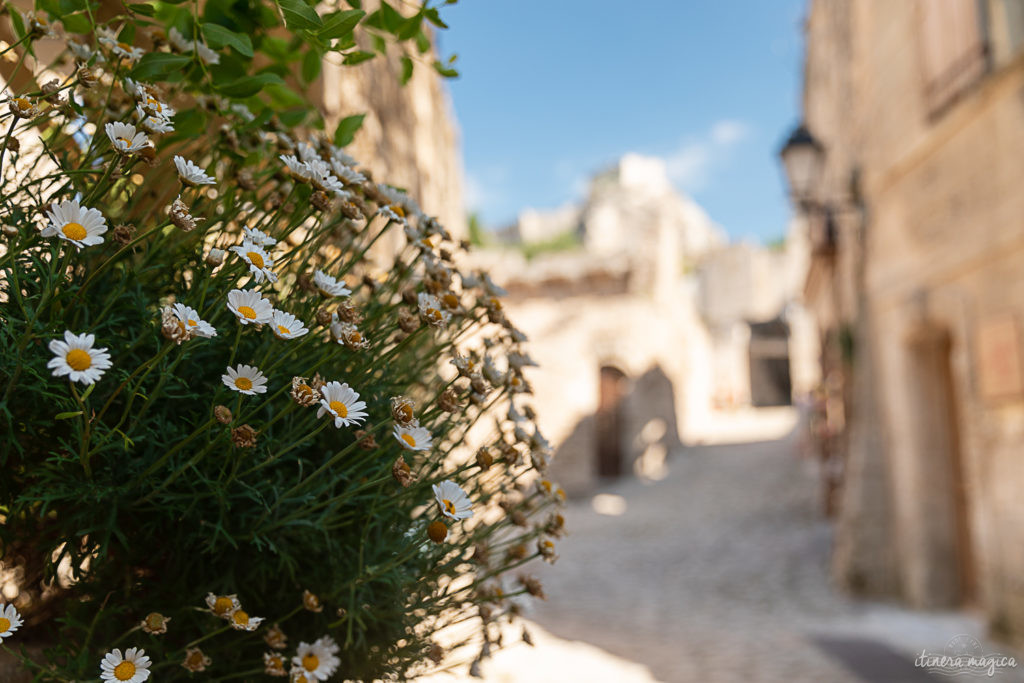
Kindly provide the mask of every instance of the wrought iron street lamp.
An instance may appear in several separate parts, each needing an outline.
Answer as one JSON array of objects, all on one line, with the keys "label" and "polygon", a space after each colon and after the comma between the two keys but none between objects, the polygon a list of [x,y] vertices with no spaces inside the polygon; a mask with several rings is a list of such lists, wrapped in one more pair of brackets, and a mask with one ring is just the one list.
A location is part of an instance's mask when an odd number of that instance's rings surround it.
[{"label": "wrought iron street lamp", "polygon": [[825,159],[825,148],[811,133],[805,124],[801,123],[790,135],[779,153],[787,178],[792,196],[797,204],[806,211],[815,203],[816,191],[820,182]]}]

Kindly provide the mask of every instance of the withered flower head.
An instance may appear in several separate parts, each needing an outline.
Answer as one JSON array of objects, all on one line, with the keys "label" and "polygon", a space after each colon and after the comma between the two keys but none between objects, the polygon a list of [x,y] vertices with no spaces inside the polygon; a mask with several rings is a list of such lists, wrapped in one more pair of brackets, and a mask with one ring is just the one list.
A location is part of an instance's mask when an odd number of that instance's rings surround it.
[{"label": "withered flower head", "polygon": [[333,315],[329,308],[323,307],[316,311],[315,317],[317,324],[326,326],[330,324],[333,317]]},{"label": "withered flower head", "polygon": [[358,441],[361,448],[368,450],[375,450],[378,446],[378,445],[373,434],[361,429],[355,430],[354,435]]},{"label": "withered flower head", "polygon": [[323,605],[317,595],[314,594],[307,589],[305,589],[302,596],[303,606],[306,610],[317,613],[321,612],[323,609]]},{"label": "withered flower head", "polygon": [[191,338],[191,333],[182,320],[175,315],[170,307],[166,307],[162,309],[161,326],[161,332],[163,336],[179,345]]},{"label": "withered flower head", "polygon": [[245,424],[233,429],[231,433],[231,438],[234,445],[240,448],[250,448],[256,446],[258,431],[249,425]]},{"label": "withered flower head", "polygon": [[169,208],[169,214],[172,224],[186,232],[193,230],[198,223],[205,219],[196,219],[192,217],[187,206],[181,200],[180,196],[172,202]]},{"label": "withered flower head", "polygon": [[344,301],[338,305],[336,311],[338,317],[340,321],[358,325],[362,320],[362,315],[357,308],[347,301]]},{"label": "withered flower head", "polygon": [[136,233],[136,229],[133,225],[127,224],[120,224],[113,229],[113,239],[120,244],[125,245],[129,243],[134,237]]},{"label": "withered flower head", "polygon": [[528,575],[522,575],[518,578],[520,582],[530,595],[542,599],[546,599],[542,584],[538,578]]},{"label": "withered flower head", "polygon": [[287,648],[287,637],[278,624],[275,624],[265,631],[263,638],[269,647],[280,650]]},{"label": "withered flower head", "polygon": [[427,534],[431,541],[439,544],[443,542],[447,535],[448,530],[443,521],[436,520],[431,522],[427,529]]},{"label": "withered flower head", "polygon": [[167,625],[171,618],[156,612],[154,612],[147,615],[141,623],[142,630],[148,634],[157,635],[167,633]]},{"label": "withered flower head", "polygon": [[412,425],[415,421],[414,408],[415,403],[411,399],[401,396],[391,397],[391,413],[393,418],[399,425],[407,427]]},{"label": "withered flower head", "polygon": [[392,469],[392,474],[394,478],[403,488],[409,486],[415,479],[408,464],[404,460],[404,458],[400,456],[394,463]]},{"label": "withered flower head", "polygon": [[184,660],[181,666],[192,672],[202,672],[212,663],[211,659],[203,653],[201,649],[194,647],[186,650]]},{"label": "withered flower head", "polygon": [[311,204],[316,208],[324,212],[328,212],[333,209],[334,202],[331,196],[321,190],[315,190],[310,198]]},{"label": "withered flower head", "polygon": [[480,447],[476,454],[476,461],[483,471],[490,468],[494,461],[493,455],[487,447]]},{"label": "withered flower head", "polygon": [[217,248],[211,248],[205,259],[206,264],[212,267],[217,267],[223,264],[226,254],[225,250]]},{"label": "withered flower head", "polygon": [[458,398],[458,394],[454,387],[449,386],[438,399],[438,405],[442,411],[450,413],[457,412],[460,408]]},{"label": "withered flower head", "polygon": [[214,409],[214,414],[217,421],[223,424],[228,424],[232,421],[233,417],[230,409],[223,405],[217,405]]},{"label": "withered flower head", "polygon": [[305,377],[301,377],[295,376],[292,381],[291,398],[299,405],[305,407],[310,407],[319,403],[319,396]]},{"label": "withered flower head", "polygon": [[80,66],[77,72],[79,83],[85,88],[89,89],[95,86],[99,81],[99,74],[97,71],[86,66]]},{"label": "withered flower head", "polygon": [[433,643],[428,652],[427,656],[435,665],[439,665],[443,660],[445,653],[444,649],[438,643]]},{"label": "withered flower head", "polygon": [[398,323],[401,330],[407,333],[410,333],[416,330],[420,324],[418,316],[415,315],[403,308],[399,310],[399,319]]}]

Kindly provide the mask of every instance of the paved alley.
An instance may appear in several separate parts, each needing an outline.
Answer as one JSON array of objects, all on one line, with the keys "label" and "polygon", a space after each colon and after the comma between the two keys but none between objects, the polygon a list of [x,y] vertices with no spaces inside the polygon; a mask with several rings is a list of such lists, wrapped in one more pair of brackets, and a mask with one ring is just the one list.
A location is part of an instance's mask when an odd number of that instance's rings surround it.
[{"label": "paved alley", "polygon": [[[827,568],[831,531],[819,512],[816,465],[798,455],[797,431],[781,439],[689,448],[669,461],[665,479],[655,482],[626,479],[608,488],[597,497],[571,502],[566,515],[571,535],[559,544],[560,559],[556,566],[532,568],[544,581],[549,600],[534,603],[526,614],[544,633],[535,649],[520,644],[501,654],[486,668],[487,679],[496,681],[651,680],[680,682],[787,681],[837,682],[946,680],[912,665],[923,649],[940,654],[952,639],[962,634],[978,639],[986,653],[1014,654],[984,640],[981,622],[961,613],[919,613],[892,606],[850,601],[830,590]],[[584,644],[610,660],[583,674],[585,655],[561,660],[550,648]],[[998,671],[991,681],[1020,681],[1024,669]]]}]

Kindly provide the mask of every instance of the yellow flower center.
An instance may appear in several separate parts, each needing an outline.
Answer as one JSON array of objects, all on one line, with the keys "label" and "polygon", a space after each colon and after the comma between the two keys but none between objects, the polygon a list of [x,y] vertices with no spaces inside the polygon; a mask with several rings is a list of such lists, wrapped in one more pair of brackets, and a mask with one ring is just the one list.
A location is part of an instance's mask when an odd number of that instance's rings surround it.
[{"label": "yellow flower center", "polygon": [[542,480],[541,483],[542,486],[547,493],[551,493],[552,485],[550,481],[546,480]]},{"label": "yellow flower center", "polygon": [[403,207],[393,203],[390,207],[396,214],[402,217],[405,217],[406,213]]},{"label": "yellow flower center", "polygon": [[0,633],[4,633],[10,628],[11,624],[10,620],[4,617],[0,617]]},{"label": "yellow flower center", "polygon": [[118,681],[126,681],[131,679],[136,673],[136,667],[134,663],[129,661],[123,661],[114,668],[114,675]]},{"label": "yellow flower center", "polygon": [[285,335],[290,335],[291,333],[290,329],[284,326],[278,324],[277,328],[280,334]]},{"label": "yellow flower center", "polygon": [[128,139],[124,137],[120,137],[116,139],[116,140],[124,143],[126,147],[130,147],[132,143],[131,140]]},{"label": "yellow flower center", "polygon": [[343,402],[337,401],[331,401],[329,405],[332,411],[336,413],[339,417],[343,418],[347,417],[348,413],[347,406]]},{"label": "yellow flower center", "polygon": [[362,340],[362,334],[358,331],[354,331],[349,334],[349,339],[350,343],[359,344]]},{"label": "yellow flower center", "polygon": [[300,384],[296,389],[297,393],[305,397],[311,396],[314,393],[311,387],[305,384]]},{"label": "yellow flower center", "polygon": [[413,411],[411,406],[407,404],[404,404],[398,407],[397,413],[403,421],[408,422],[413,419]]},{"label": "yellow flower center", "polygon": [[234,623],[244,626],[249,624],[249,616],[244,610],[238,609],[240,610],[236,610],[232,616]]},{"label": "yellow flower center", "polygon": [[314,671],[318,668],[319,664],[319,660],[317,656],[311,652],[309,652],[303,657],[302,662],[303,666],[309,671]]},{"label": "yellow flower center", "polygon": [[198,322],[194,320],[190,319],[187,322],[188,326],[192,327],[193,326],[197,326],[198,324]]},{"label": "yellow flower center", "polygon": [[408,433],[401,434],[401,439],[407,443],[411,448],[415,448],[417,444],[415,438]]},{"label": "yellow flower center", "polygon": [[442,503],[444,507],[449,514],[454,515],[456,510],[455,506],[453,502],[447,499],[443,499]]},{"label": "yellow flower center", "polygon": [[212,608],[214,613],[218,615],[223,615],[232,609],[233,603],[231,599],[227,597],[221,596],[216,599]]},{"label": "yellow flower center", "polygon": [[127,51],[130,51],[132,47],[131,45],[123,42],[118,42],[117,45],[121,48]]},{"label": "yellow flower center", "polygon": [[163,627],[164,623],[164,618],[161,614],[153,613],[146,617],[146,623],[148,627],[152,630],[159,630]]},{"label": "yellow flower center", "polygon": [[244,306],[239,306],[237,310],[245,317],[248,319],[256,319],[256,313],[252,307],[242,305]]},{"label": "yellow flower center", "polygon": [[31,108],[31,102],[24,98],[16,98],[15,102],[19,109],[23,110],[27,110]]},{"label": "yellow flower center", "polygon": [[264,259],[259,253],[252,251],[247,252],[247,256],[251,263],[255,265],[259,268],[264,268]]},{"label": "yellow flower center", "polygon": [[450,293],[448,293],[443,296],[443,303],[449,308],[453,309],[459,307],[459,301],[458,297]]},{"label": "yellow flower center", "polygon": [[235,380],[235,386],[239,389],[245,391],[252,389],[253,385],[252,381],[246,377],[237,377]]},{"label": "yellow flower center", "polygon": [[86,351],[82,349],[72,349],[67,354],[65,359],[68,365],[75,371],[82,371],[88,369],[92,364],[92,360],[90,354]]},{"label": "yellow flower center", "polygon": [[204,664],[203,659],[203,655],[201,651],[197,651],[192,653],[188,656],[187,663],[190,669],[196,670]]},{"label": "yellow flower center", "polygon": [[69,222],[62,227],[62,232],[69,240],[81,240],[87,237],[87,231],[81,224],[74,222]]},{"label": "yellow flower center", "polygon": [[493,308],[498,311],[502,311],[502,305],[499,299],[495,297],[490,297],[490,303]]},{"label": "yellow flower center", "polygon": [[432,308],[427,308],[425,314],[427,318],[433,321],[437,321],[441,320],[442,316],[439,310]]}]

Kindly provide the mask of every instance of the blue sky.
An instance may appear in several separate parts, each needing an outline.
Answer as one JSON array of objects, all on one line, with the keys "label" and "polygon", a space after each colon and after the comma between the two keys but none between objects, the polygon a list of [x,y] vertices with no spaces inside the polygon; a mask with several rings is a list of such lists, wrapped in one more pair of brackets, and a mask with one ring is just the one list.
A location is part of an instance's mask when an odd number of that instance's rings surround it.
[{"label": "blue sky", "polygon": [[461,132],[467,183],[467,203],[491,227],[509,223],[523,207],[552,208],[582,196],[588,177],[629,151],[664,158],[677,188],[691,195],[733,238],[769,240],[784,233],[789,214],[776,153],[780,143],[799,117],[802,51],[801,26],[806,0],[636,0],[628,3],[605,0],[463,0],[442,10],[450,29],[440,33],[441,53],[457,53],[461,77],[449,83]]}]

